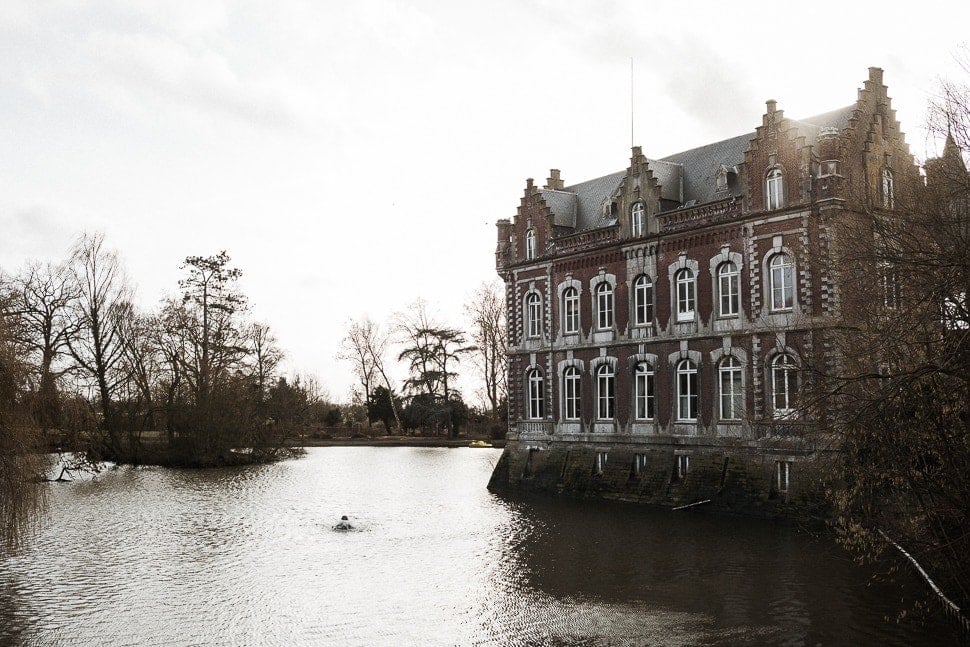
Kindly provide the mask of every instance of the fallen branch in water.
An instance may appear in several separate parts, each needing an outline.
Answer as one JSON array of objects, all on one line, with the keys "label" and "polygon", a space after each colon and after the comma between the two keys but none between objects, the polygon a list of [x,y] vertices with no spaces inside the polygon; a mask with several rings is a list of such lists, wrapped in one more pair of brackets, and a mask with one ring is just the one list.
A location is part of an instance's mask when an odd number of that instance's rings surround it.
[{"label": "fallen branch in water", "polygon": [[709,499],[700,501],[672,508],[673,511],[681,510],[708,503],[712,501]]},{"label": "fallen branch in water", "polygon": [[965,634],[970,634],[970,622],[959,607],[944,594],[918,562],[904,549],[897,543],[890,538],[882,529],[877,530],[884,540],[896,548],[913,565],[941,602],[944,608],[945,613],[953,615]]}]

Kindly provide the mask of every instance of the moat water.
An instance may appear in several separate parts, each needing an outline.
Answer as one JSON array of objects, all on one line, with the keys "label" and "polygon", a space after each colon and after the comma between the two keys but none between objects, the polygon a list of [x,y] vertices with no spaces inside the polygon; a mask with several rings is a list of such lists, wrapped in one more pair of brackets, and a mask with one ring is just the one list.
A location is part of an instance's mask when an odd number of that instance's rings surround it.
[{"label": "moat water", "polygon": [[[50,517],[25,550],[0,560],[0,645],[622,645],[937,645],[957,638],[938,616],[895,623],[891,618],[907,607],[900,591],[919,591],[916,581],[871,582],[872,571],[855,565],[831,540],[788,525],[611,504],[548,499],[507,500],[484,489],[499,449],[311,448],[305,457],[273,465],[227,470],[198,471],[157,468],[119,468],[73,483],[51,485]],[[345,513],[357,529],[338,533],[330,528]]]}]

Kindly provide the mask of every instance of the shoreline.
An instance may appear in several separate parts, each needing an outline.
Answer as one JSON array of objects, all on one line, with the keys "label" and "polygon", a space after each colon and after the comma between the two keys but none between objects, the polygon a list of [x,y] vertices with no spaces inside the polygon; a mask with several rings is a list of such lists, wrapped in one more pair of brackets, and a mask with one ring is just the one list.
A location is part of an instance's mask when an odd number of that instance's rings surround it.
[{"label": "shoreline", "polygon": [[491,444],[492,448],[501,449],[505,447],[506,441],[471,438],[462,438],[452,439],[448,438],[400,436],[378,436],[363,438],[343,438],[317,439],[308,437],[304,438],[292,438],[288,439],[291,446],[298,447],[368,446],[379,447],[440,447],[453,448],[468,447],[471,442],[481,440]]}]

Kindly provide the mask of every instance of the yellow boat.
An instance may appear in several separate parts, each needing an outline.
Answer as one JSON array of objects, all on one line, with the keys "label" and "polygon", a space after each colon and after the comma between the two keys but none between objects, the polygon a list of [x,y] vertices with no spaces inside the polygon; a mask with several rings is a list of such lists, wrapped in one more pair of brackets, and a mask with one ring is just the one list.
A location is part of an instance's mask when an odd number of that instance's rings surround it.
[{"label": "yellow boat", "polygon": [[494,446],[492,444],[482,440],[475,440],[470,442],[468,446],[472,448],[490,448]]}]

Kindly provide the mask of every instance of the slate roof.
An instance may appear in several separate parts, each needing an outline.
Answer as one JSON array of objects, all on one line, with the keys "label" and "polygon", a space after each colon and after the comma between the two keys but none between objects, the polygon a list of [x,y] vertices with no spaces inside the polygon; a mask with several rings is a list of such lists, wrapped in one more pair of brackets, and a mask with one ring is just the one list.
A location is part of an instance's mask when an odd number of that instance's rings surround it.
[{"label": "slate roof", "polygon": [[[648,160],[648,164],[660,184],[663,198],[686,203],[692,200],[699,204],[731,195],[740,195],[741,187],[735,183],[726,191],[716,192],[716,174],[722,165],[730,170],[743,162],[744,153],[755,134],[752,132],[671,155],[658,160]],[[616,222],[616,217],[604,217],[602,207],[605,200],[618,193],[626,174],[624,170],[557,190],[541,189],[541,194],[554,214],[556,225],[571,227],[578,231],[611,225]],[[836,127],[841,131],[847,127],[856,105],[851,105],[801,120],[792,120],[809,145],[814,145],[820,129],[824,127]]]},{"label": "slate roof", "polygon": [[[731,168],[743,162],[743,154],[755,133],[750,133],[682,152],[667,157],[662,160],[683,165],[683,202],[695,200],[697,204],[711,201],[715,198],[716,182],[716,173],[722,165]],[[717,197],[725,197],[729,194],[740,194],[740,188],[736,183],[730,192],[724,192]]]},{"label": "slate roof", "polygon": [[[610,225],[616,223],[616,218],[604,218],[602,206],[606,198],[617,194],[626,174],[624,170],[567,187],[561,191],[542,189],[541,193],[547,204],[553,211],[557,225],[570,223],[578,231]],[[574,195],[571,206],[568,198],[564,198],[562,194],[570,194]]]}]

